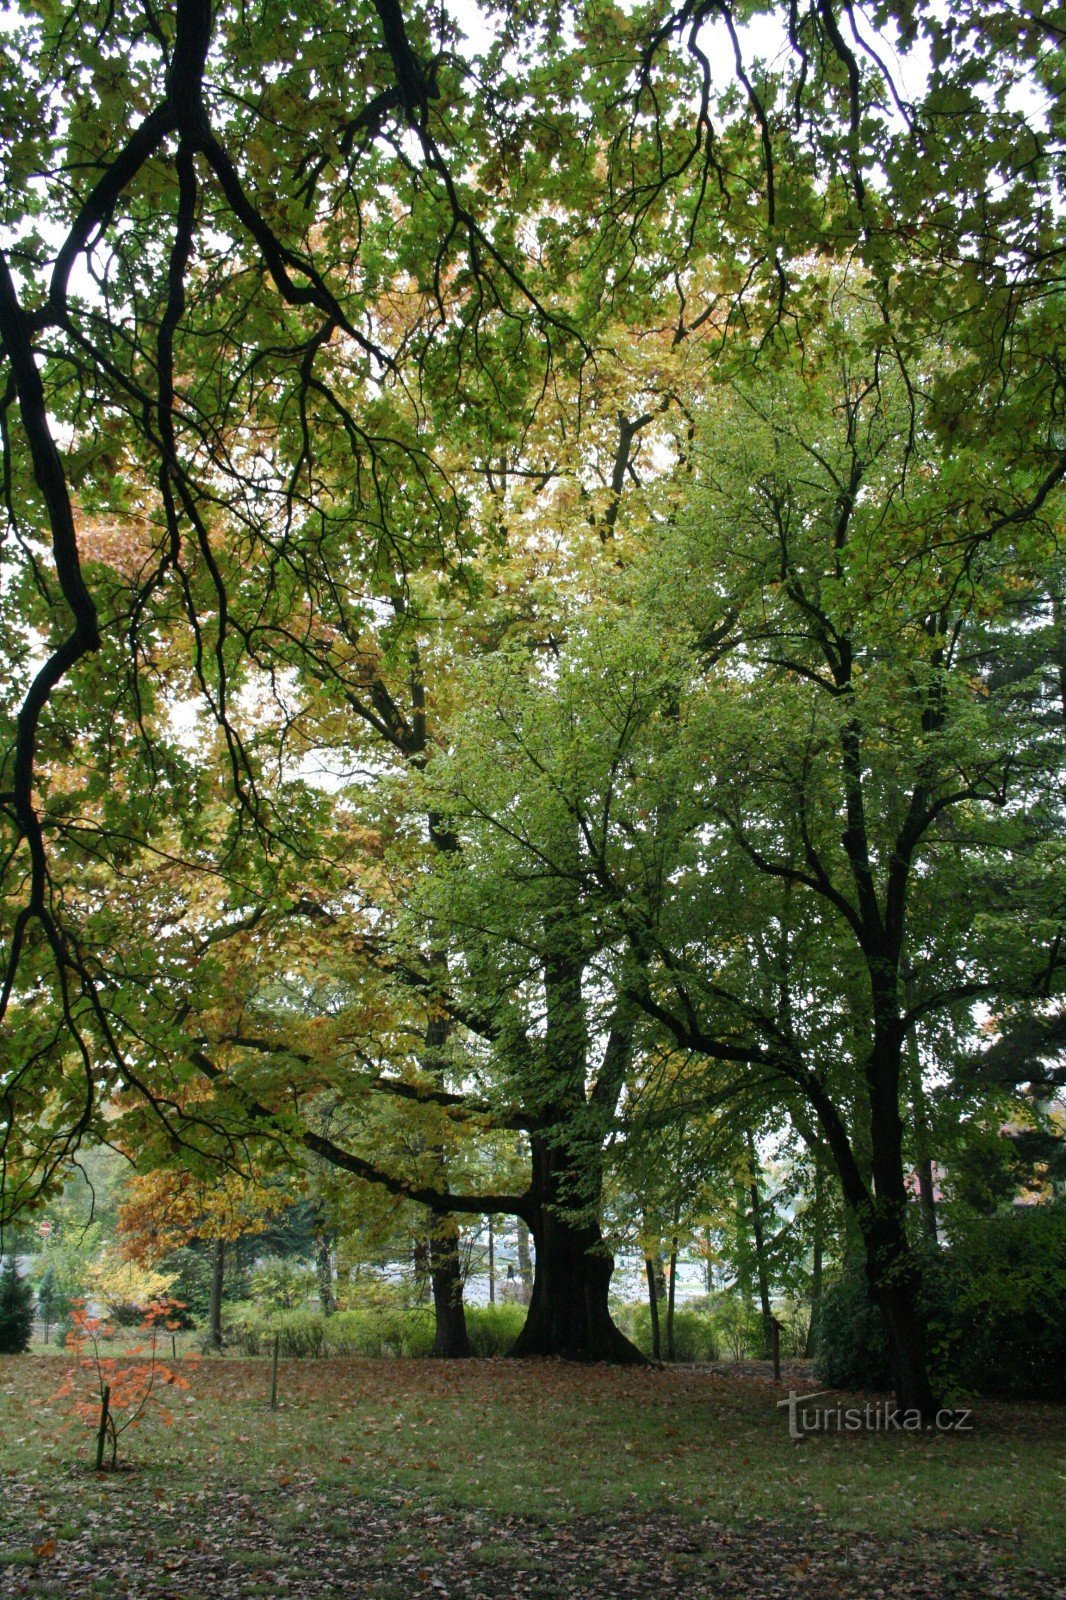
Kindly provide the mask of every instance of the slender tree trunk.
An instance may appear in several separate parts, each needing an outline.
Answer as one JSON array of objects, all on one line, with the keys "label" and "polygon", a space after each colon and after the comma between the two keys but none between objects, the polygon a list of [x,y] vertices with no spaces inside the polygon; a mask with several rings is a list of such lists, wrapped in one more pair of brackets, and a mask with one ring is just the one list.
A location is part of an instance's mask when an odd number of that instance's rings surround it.
[{"label": "slender tree trunk", "polygon": [[769,1288],[769,1279],[765,1245],[762,1206],[758,1178],[759,1172],[758,1159],[753,1136],[749,1133],[747,1138],[750,1167],[749,1195],[757,1281],[761,1313],[764,1359],[770,1359],[772,1347],[772,1311]]},{"label": "slender tree trunk", "polygon": [[650,1256],[644,1259],[647,1280],[652,1344],[652,1356],[655,1361],[661,1361],[661,1346],[659,1308],[659,1300],[654,1262]]},{"label": "slender tree trunk", "polygon": [[[914,1130],[915,1162],[923,1233],[933,1244],[939,1240],[932,1155],[932,1141],[922,1076],[921,1062],[916,1028],[912,1026],[908,1031],[906,1045],[907,1064],[909,1069]],[[905,1003],[910,1007],[915,1000],[913,976],[908,969],[902,980]]]},{"label": "slender tree trunk", "polygon": [[220,1238],[214,1241],[212,1261],[212,1274],[210,1290],[208,1316],[208,1341],[217,1349],[221,1349],[223,1344],[222,1321],[222,1311],[224,1291],[225,1261],[225,1241]]},{"label": "slender tree trunk", "polygon": [[675,1233],[671,1241],[670,1265],[666,1317],[666,1338],[667,1360],[672,1363],[676,1360],[674,1329],[674,1318],[676,1294],[676,1284],[678,1253],[678,1241]]},{"label": "slender tree trunk", "polygon": [[666,1303],[668,1289],[665,1259],[660,1252],[656,1251],[652,1258],[658,1297],[661,1306]]},{"label": "slender tree trunk", "polygon": [[324,1316],[331,1316],[336,1309],[336,1297],[334,1291],[331,1240],[328,1233],[322,1233],[317,1240],[316,1271],[320,1304]]},{"label": "slender tree trunk", "polygon": [[530,1250],[530,1231],[524,1219],[517,1219],[517,1247],[519,1274],[523,1287],[524,1302],[528,1304],[532,1292],[533,1276],[533,1268]]},{"label": "slender tree trunk", "polygon": [[812,1229],[812,1261],[810,1318],[804,1352],[807,1359],[813,1356],[818,1335],[823,1283],[824,1228],[824,1167],[820,1149],[816,1143],[813,1150],[814,1166],[814,1187]]},{"label": "slender tree trunk", "polygon": [[434,1357],[461,1359],[472,1355],[465,1318],[462,1274],[459,1250],[459,1228],[453,1217],[440,1218],[437,1232],[431,1237],[429,1246],[430,1270],[435,1317]]},{"label": "slender tree trunk", "polygon": [[[436,1220],[429,1247],[430,1273],[435,1319],[434,1356],[461,1359],[472,1354],[466,1327],[461,1265],[459,1255],[459,1229],[454,1217],[441,1217]],[[450,1027],[447,1017],[434,1015],[427,1021],[421,1066],[443,1086],[444,1074],[441,1053],[447,1041]],[[432,1151],[439,1176],[447,1182],[447,1159],[443,1147]],[[441,965],[444,957],[434,952],[434,965]]]},{"label": "slender tree trunk", "polygon": [[494,1219],[491,1214],[488,1218],[488,1264],[489,1286],[489,1306],[495,1306],[495,1240]]}]

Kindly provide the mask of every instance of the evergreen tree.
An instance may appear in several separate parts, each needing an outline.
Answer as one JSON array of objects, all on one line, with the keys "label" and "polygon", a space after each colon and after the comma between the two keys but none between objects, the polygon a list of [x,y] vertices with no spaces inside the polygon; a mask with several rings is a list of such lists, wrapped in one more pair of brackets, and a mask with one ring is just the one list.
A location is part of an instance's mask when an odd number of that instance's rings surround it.
[{"label": "evergreen tree", "polygon": [[0,1270],[0,1354],[18,1354],[28,1349],[32,1332],[33,1316],[33,1291],[28,1280],[20,1277],[13,1257],[8,1257]]}]

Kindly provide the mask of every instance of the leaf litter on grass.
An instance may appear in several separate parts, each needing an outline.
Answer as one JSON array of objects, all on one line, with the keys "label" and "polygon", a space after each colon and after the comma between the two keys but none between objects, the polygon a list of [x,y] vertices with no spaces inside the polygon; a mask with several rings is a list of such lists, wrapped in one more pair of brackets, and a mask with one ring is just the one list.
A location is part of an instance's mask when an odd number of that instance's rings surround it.
[{"label": "leaf litter on grass", "polygon": [[32,1405],[36,1361],[20,1368],[19,1395],[0,1386],[11,1426],[0,1444],[0,1464],[8,1473],[0,1541],[0,1594],[7,1600],[63,1594],[81,1600],[105,1594],[130,1600],[334,1600],[411,1600],[448,1595],[467,1600],[645,1600],[678,1593],[716,1600],[791,1600],[814,1595],[903,1600],[1047,1600],[1060,1596],[1018,1508],[1049,1521],[1047,1485],[1061,1419],[1044,1408],[985,1408],[982,1433],[971,1442],[825,1438],[792,1447],[766,1377],[680,1369],[632,1373],[555,1363],[313,1362],[282,1364],[283,1412],[268,1411],[262,1362],[206,1361],[195,1375],[195,1403],[179,1430],[141,1437],[139,1471],[105,1483],[68,1461],[85,1442],[63,1436],[64,1465],[55,1458],[54,1418]]}]

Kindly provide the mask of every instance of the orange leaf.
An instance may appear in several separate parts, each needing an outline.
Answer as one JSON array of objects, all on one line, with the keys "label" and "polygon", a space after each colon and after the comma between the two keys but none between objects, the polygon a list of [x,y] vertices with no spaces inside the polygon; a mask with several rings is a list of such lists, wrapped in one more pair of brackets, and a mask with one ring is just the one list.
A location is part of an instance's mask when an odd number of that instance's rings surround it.
[{"label": "orange leaf", "polygon": [[57,1544],[55,1538],[49,1538],[40,1544],[32,1546],[34,1555],[37,1559],[45,1559],[50,1557],[56,1552]]}]

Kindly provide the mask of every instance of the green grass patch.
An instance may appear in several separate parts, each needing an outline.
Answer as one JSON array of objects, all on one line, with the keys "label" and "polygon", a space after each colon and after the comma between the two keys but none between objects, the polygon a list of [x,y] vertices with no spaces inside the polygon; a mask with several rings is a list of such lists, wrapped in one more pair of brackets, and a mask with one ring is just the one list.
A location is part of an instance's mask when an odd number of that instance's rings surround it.
[{"label": "green grass patch", "polygon": [[[355,1498],[386,1498],[558,1518],[661,1510],[739,1527],[762,1519],[901,1541],[928,1534],[1005,1540],[1029,1560],[1052,1567],[1066,1557],[1061,1511],[1066,1452],[1062,1408],[1033,1404],[980,1404],[971,1433],[958,1435],[828,1434],[793,1443],[777,1401],[783,1391],[767,1381],[688,1370],[620,1370],[549,1363],[324,1360],[281,1362],[278,1412],[269,1411],[269,1367],[260,1361],[211,1358],[188,1366],[189,1391],[167,1391],[171,1425],[155,1416],[122,1440],[136,1473],[99,1478],[90,1472],[92,1430],[68,1419],[69,1401],[53,1398],[70,1361],[57,1355],[0,1358],[0,1473],[30,1484],[42,1506],[40,1533],[84,1530],[100,1541],[147,1536],[125,1521],[124,1484],[132,1481],[164,1511],[207,1490],[237,1492],[266,1507],[278,1538],[299,1536],[308,1486],[334,1510],[329,1533],[342,1537]],[[37,1536],[19,1529],[4,1561],[19,1561]],[[507,1564],[506,1549],[489,1550],[477,1559]]]}]

